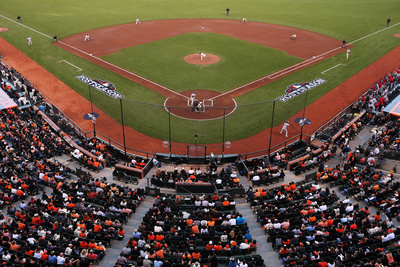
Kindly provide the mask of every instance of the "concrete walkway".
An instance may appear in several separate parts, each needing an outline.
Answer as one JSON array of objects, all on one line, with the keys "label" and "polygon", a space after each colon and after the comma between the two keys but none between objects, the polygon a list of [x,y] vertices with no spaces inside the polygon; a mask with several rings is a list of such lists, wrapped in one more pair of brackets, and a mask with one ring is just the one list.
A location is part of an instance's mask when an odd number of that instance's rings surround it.
[{"label": "concrete walkway", "polygon": [[248,225],[253,239],[257,240],[257,254],[259,254],[263,257],[266,267],[272,267],[281,266],[281,260],[279,260],[279,256],[277,252],[273,251],[272,244],[267,242],[267,236],[264,231],[261,224],[256,221],[256,217],[246,200],[243,198],[239,199],[235,199],[236,203],[236,207],[237,211],[243,215],[246,219]]},{"label": "concrete walkway", "polygon": [[125,234],[125,238],[121,241],[113,241],[111,248],[107,249],[106,255],[103,259],[97,266],[104,267],[109,267],[114,266],[119,255],[120,255],[121,251],[126,245],[134,230],[138,228],[142,221],[142,219],[146,213],[153,204],[155,199],[154,197],[146,196],[146,198],[136,210],[136,211],[128,221],[128,223],[124,226]]}]

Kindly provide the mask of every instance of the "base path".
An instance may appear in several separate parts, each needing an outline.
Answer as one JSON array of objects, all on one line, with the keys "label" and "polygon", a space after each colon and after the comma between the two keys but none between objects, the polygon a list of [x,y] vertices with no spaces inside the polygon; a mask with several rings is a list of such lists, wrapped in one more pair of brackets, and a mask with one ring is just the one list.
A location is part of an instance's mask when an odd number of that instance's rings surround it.
[{"label": "base path", "polygon": [[[400,46],[393,50],[328,93],[307,107],[305,117],[311,120],[312,124],[304,127],[304,133],[311,134],[345,107],[349,105],[383,76],[400,66]],[[93,130],[91,122],[83,119],[83,114],[91,112],[89,102],[17,49],[0,37],[0,53],[8,64],[18,70],[36,87],[68,116],[83,129],[87,131]],[[169,153],[169,149],[162,146],[162,141],[142,134],[129,127],[125,127],[126,141],[127,147],[154,153]],[[267,148],[271,129],[267,129],[251,137],[231,142],[231,147],[225,150],[225,154],[243,154]],[[121,125],[94,106],[94,112],[99,113],[100,117],[96,124],[96,130],[122,144],[123,142]],[[300,126],[294,122],[295,118],[302,117],[302,111],[290,118],[289,138],[300,132]],[[283,142],[288,139],[279,134],[281,126],[273,127],[272,146]],[[173,154],[186,154],[186,144],[173,143]],[[221,144],[211,144],[217,146]]]}]

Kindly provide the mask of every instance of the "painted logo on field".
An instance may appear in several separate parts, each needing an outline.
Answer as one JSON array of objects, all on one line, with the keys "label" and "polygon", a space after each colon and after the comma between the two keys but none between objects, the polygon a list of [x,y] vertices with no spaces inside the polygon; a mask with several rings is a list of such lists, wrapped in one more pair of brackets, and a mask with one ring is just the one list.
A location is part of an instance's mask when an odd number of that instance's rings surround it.
[{"label": "painted logo on field", "polygon": [[98,79],[92,79],[84,75],[74,77],[85,83],[93,87],[101,92],[106,94],[114,99],[123,98],[124,96],[116,91],[116,88],[113,83],[109,82],[110,81],[105,81]]},{"label": "painted logo on field", "polygon": [[285,89],[286,94],[279,97],[277,99],[283,102],[284,102],[297,96],[300,95],[308,90],[312,89],[328,81],[325,80],[320,78],[310,82],[305,82],[293,84],[289,86],[288,85],[286,91]]}]

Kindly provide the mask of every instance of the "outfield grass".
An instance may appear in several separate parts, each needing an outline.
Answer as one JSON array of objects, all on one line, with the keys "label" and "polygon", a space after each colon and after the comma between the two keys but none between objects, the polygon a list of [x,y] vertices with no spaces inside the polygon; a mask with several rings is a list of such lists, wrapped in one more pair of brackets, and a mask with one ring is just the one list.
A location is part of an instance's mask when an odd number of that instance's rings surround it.
[{"label": "outfield grass", "polygon": [[[224,92],[255,80],[302,61],[303,59],[288,55],[285,51],[279,50],[215,33],[189,33],[123,49],[116,53],[101,58],[165,86],[179,92],[190,90],[206,89],[220,92]],[[210,65],[197,65],[186,63],[183,59],[186,55],[201,52],[220,56],[220,62]]]},{"label": "outfield grass", "polygon": [[[112,1],[96,0],[79,1],[43,0],[2,0],[0,15],[11,18],[12,22],[0,16],[0,27],[6,27],[10,30],[0,33],[0,37],[4,38],[79,93],[88,98],[88,87],[74,78],[77,74],[75,69],[66,64],[57,63],[61,60],[66,60],[83,69],[83,74],[93,78],[108,80],[116,84],[117,90],[130,99],[162,105],[165,97],[52,45],[51,40],[15,22],[17,16],[22,15],[23,24],[51,36],[56,34],[61,38],[89,30],[124,23],[132,22],[139,16],[142,21],[162,19],[195,18],[240,19],[244,16],[250,20],[285,25],[313,31],[350,42],[384,28],[388,17],[392,18],[392,25],[400,21],[398,14],[400,0],[339,0],[333,2],[329,0],[257,0],[241,1],[237,0],[209,1],[180,0],[171,2],[163,0],[145,1],[116,0]],[[311,103],[400,44],[400,40],[392,35],[400,32],[400,27],[397,26],[358,42],[352,50],[351,59],[345,68],[337,68],[329,72],[325,78],[329,81],[310,92],[308,103]],[[235,100],[240,104],[271,100],[283,94],[287,85],[300,82],[308,82],[321,76],[320,72],[344,61],[344,55],[340,54],[310,67],[241,96]],[[226,119],[226,139],[231,141],[252,135],[270,126],[270,105],[258,105],[239,109]],[[161,139],[168,139],[168,114],[161,108],[146,108],[141,104],[127,104],[125,109],[125,123],[142,132]],[[200,133],[198,143],[220,142],[222,138],[222,120],[207,122],[193,122],[172,117],[171,120],[173,128],[172,137],[174,141],[193,142],[193,133]],[[300,96],[286,103],[277,103],[274,121],[277,125],[303,108],[304,98]],[[96,105],[120,122],[119,103],[92,89],[92,94]],[[34,44],[31,48],[26,45],[27,35],[32,35]],[[227,7],[231,9],[229,18],[224,14]]]}]

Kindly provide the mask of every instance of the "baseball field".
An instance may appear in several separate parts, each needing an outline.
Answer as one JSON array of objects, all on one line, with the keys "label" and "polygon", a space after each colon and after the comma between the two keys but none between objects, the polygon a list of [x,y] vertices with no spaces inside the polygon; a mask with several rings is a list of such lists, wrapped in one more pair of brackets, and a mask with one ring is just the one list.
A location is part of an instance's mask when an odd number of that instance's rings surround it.
[{"label": "baseball field", "polygon": [[[22,52],[84,98],[89,99],[88,86],[75,77],[82,75],[112,83],[118,93],[123,94],[122,109],[120,101],[96,90],[91,90],[91,98],[93,105],[121,124],[121,109],[124,115],[124,124],[143,134],[157,139],[183,143],[193,143],[194,133],[199,135],[198,143],[208,144],[239,140],[258,134],[273,125],[278,126],[335,88],[400,45],[400,39],[393,35],[400,32],[399,1],[389,0],[365,1],[290,0],[284,1],[263,0],[233,1],[150,1],[104,0],[71,1],[47,0],[38,1],[2,0],[0,14],[0,27],[9,29],[0,33],[0,37]],[[285,102],[274,100],[285,94],[289,86],[312,82],[320,78],[327,81],[310,90]],[[193,64],[184,60],[184,56],[201,53],[218,56],[219,62],[207,65]],[[203,113],[192,112],[187,100],[194,90],[201,101],[207,100],[208,105]],[[346,40],[352,50],[348,61],[345,56],[346,48],[340,48],[341,40]],[[321,124],[326,121],[323,106],[319,111],[321,115]],[[33,46],[27,46],[27,36],[32,36]],[[61,42],[55,44],[51,41],[55,34]],[[69,104],[74,107],[74,99],[63,98]],[[291,134],[298,134],[299,128],[293,127]],[[85,34],[92,36],[90,41],[84,41]],[[44,95],[52,100],[51,94],[44,91]],[[297,35],[297,40],[291,40],[292,33]],[[17,22],[17,16],[21,16],[23,22]],[[135,24],[136,18],[140,18],[141,24]],[[389,28],[386,21],[390,16],[391,20]],[[376,70],[377,77],[385,75]],[[226,8],[230,8],[230,15],[226,15]],[[244,16],[249,22],[241,22]],[[274,105],[274,117],[270,116]],[[343,105],[335,102],[328,105]],[[102,117],[98,121],[100,130]]]}]

